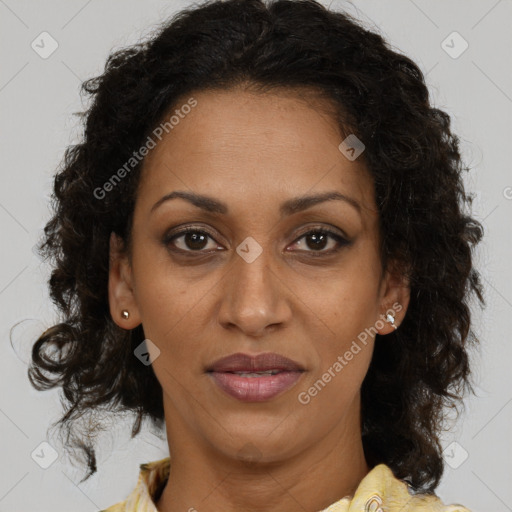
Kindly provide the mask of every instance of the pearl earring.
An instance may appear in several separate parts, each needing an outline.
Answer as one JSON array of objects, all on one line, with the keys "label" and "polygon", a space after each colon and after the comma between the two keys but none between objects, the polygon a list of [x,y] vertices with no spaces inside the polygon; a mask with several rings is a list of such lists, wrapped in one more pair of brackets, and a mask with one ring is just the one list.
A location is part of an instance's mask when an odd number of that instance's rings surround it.
[{"label": "pearl earring", "polygon": [[397,329],[397,326],[395,324],[395,318],[393,314],[389,313],[387,315],[387,321],[392,325],[395,330]]},{"label": "pearl earring", "polygon": [[129,312],[126,310],[122,310],[121,314],[123,318],[124,319],[128,319],[129,317]]}]

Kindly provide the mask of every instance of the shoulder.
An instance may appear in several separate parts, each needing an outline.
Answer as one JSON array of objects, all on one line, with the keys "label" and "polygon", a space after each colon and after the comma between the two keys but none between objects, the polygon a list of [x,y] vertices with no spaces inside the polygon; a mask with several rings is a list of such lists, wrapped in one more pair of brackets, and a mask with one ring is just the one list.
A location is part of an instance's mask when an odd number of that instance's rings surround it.
[{"label": "shoulder", "polygon": [[158,512],[155,505],[155,501],[167,481],[170,465],[170,457],[155,461],[139,464],[139,476],[136,486],[126,500],[115,504],[105,509],[98,512]]},{"label": "shoulder", "polygon": [[395,477],[390,467],[384,464],[379,464],[370,471],[361,482],[352,500],[366,512],[398,511],[404,512],[472,512],[461,504],[446,504],[434,493],[428,494],[414,493],[412,487],[405,481]]}]

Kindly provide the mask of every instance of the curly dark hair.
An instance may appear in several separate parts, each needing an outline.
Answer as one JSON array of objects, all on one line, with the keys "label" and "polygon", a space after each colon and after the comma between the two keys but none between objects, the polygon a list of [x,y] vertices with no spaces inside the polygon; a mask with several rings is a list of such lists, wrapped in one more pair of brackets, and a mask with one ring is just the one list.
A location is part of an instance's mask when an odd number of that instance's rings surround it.
[{"label": "curly dark hair", "polygon": [[361,389],[363,445],[368,464],[387,463],[397,477],[409,481],[417,492],[433,493],[445,469],[439,437],[447,418],[446,409],[458,411],[467,390],[474,392],[470,377],[469,344],[479,345],[471,326],[471,299],[475,293],[481,306],[485,304],[480,276],[472,263],[472,249],[483,238],[483,229],[466,208],[475,196],[465,193],[462,172],[470,169],[462,163],[458,137],[451,132],[449,115],[431,105],[424,75],[410,58],[392,49],[387,41],[346,13],[332,11],[313,0],[217,0],[187,8],[157,27],[149,40],[110,53],[103,74],[85,81],[81,90],[93,99],[85,112],[78,113],[85,118],[82,142],[68,147],[54,181],[52,197],[53,215],[46,225],[38,253],[54,262],[49,284],[51,296],[62,317],[34,342],[28,375],[33,386],[40,390],[61,386],[65,415],[56,423],[86,458],[89,478],[96,470],[95,453],[88,430],[76,433],[77,420],[100,409],[114,413],[134,413],[133,438],[146,418],[161,426],[164,420],[162,390],[151,366],[142,365],[132,352],[145,338],[142,325],[129,332],[115,325],[108,308],[109,234],[118,233],[130,250],[132,218],[143,159],[100,200],[97,191],[128,161],[180,99],[194,92],[242,87],[262,91],[283,88],[311,92],[332,102],[332,115],[344,134],[354,133],[366,146],[361,157],[372,175],[380,218],[381,258],[384,270],[392,263],[409,279],[411,294],[408,310],[400,329],[385,336],[376,335],[373,357]]}]

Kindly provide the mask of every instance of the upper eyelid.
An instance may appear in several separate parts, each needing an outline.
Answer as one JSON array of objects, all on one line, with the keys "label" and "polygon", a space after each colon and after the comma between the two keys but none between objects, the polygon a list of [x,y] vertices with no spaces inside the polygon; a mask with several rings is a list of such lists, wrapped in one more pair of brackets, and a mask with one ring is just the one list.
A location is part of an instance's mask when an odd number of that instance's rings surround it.
[{"label": "upper eyelid", "polygon": [[[348,239],[349,237],[339,228],[333,226],[317,225],[310,225],[304,228],[304,230],[297,236],[301,237],[307,234],[312,231],[325,231],[331,234],[337,235],[343,238]],[[197,225],[186,225],[175,227],[179,231],[165,236],[173,237],[185,234],[189,231],[199,232],[203,232],[215,239],[215,235],[209,230],[210,229],[203,226]]]}]

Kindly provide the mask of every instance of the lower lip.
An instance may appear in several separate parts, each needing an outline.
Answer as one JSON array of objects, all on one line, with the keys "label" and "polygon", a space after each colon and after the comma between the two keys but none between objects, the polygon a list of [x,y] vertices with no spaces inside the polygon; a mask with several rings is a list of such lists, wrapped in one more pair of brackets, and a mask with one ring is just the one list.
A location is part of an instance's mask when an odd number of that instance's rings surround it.
[{"label": "lower lip", "polygon": [[225,392],[229,395],[241,401],[250,402],[260,402],[268,400],[278,395],[291,388],[300,378],[303,372],[295,371],[284,371],[277,374],[258,377],[244,377],[234,373],[214,372],[209,373],[217,385]]}]

